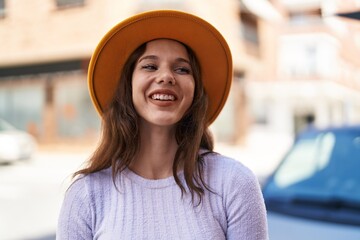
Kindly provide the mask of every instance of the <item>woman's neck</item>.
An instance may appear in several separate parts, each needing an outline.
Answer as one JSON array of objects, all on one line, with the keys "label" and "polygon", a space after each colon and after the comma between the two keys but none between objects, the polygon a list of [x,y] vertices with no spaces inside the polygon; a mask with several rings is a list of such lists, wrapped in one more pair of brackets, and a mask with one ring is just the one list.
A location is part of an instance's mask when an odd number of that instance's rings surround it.
[{"label": "woman's neck", "polygon": [[140,133],[141,142],[139,151],[134,160],[130,166],[130,169],[139,175],[145,178],[152,179],[160,179],[172,176],[173,175],[172,168],[174,159],[178,146],[176,142],[175,135],[175,128],[159,127],[148,127],[146,128],[142,127]]}]

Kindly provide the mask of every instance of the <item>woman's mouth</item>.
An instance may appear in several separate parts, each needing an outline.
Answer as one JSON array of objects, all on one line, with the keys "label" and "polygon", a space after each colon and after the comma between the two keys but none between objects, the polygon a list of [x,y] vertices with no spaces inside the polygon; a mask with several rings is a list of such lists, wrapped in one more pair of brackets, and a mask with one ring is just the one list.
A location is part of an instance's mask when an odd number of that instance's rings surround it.
[{"label": "woman's mouth", "polygon": [[151,98],[154,100],[165,101],[173,101],[175,100],[175,96],[170,94],[154,94],[152,96],[151,94]]}]

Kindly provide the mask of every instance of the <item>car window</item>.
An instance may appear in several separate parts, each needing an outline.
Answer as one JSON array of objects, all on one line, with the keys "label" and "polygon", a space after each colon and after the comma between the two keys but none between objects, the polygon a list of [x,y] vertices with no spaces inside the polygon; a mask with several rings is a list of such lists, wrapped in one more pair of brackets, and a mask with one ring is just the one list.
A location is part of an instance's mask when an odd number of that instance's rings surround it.
[{"label": "car window", "polygon": [[322,199],[326,198],[339,199],[360,203],[360,133],[355,131],[327,131],[329,132],[313,133],[300,137],[296,142],[264,189],[264,194],[268,196],[270,195],[285,199],[293,198],[297,196],[303,196]]},{"label": "car window", "polygon": [[333,133],[327,133],[325,134],[320,134],[313,138],[303,139],[299,140],[290,153],[287,158],[279,169],[277,173],[274,177],[274,180],[278,186],[283,188],[311,177],[313,175],[317,172],[325,168],[329,163],[331,152],[334,146],[335,141],[335,137]]}]

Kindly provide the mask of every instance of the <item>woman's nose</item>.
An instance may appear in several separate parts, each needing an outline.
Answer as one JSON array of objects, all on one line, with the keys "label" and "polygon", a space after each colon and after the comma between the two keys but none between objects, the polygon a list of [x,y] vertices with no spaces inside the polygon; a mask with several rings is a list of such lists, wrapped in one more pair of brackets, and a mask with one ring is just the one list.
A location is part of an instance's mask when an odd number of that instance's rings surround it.
[{"label": "woman's nose", "polygon": [[172,71],[169,69],[164,69],[159,72],[159,75],[156,82],[159,83],[161,83],[175,85],[176,81]]}]

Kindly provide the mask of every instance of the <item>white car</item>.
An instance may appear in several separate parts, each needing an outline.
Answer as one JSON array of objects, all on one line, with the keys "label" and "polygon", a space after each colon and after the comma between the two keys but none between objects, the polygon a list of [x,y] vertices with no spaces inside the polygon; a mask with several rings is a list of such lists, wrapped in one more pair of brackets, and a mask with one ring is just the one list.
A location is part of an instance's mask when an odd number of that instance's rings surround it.
[{"label": "white car", "polygon": [[23,131],[17,129],[9,123],[2,119],[0,119],[0,163],[8,163],[23,159],[28,159],[32,157],[37,148],[37,144],[33,136]]},{"label": "white car", "polygon": [[360,240],[360,125],[351,127],[345,127],[329,128],[321,130],[309,130],[299,135],[292,147],[279,166],[268,180],[263,187],[263,192],[268,214],[269,234],[271,240]]}]

